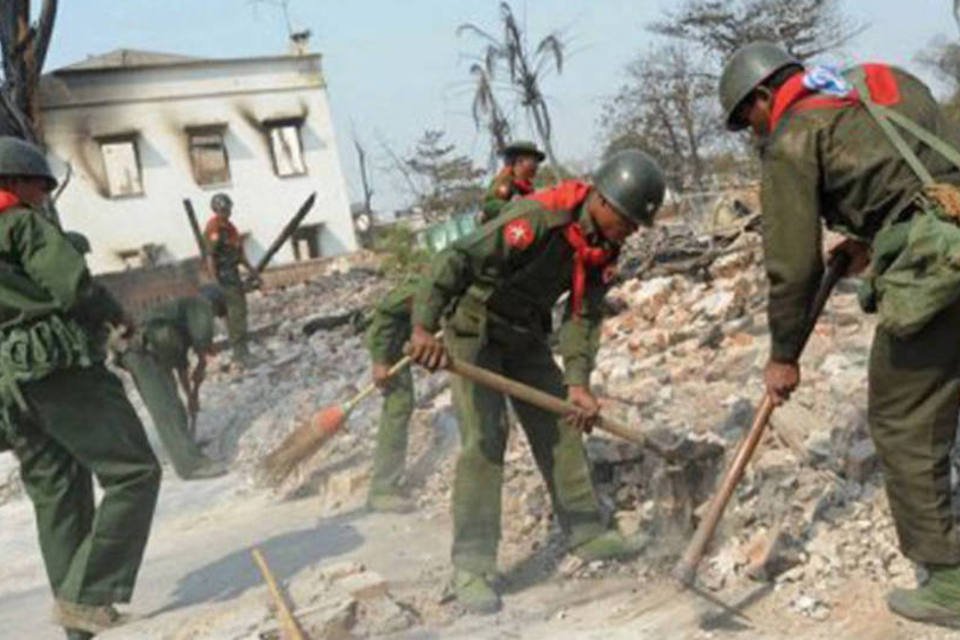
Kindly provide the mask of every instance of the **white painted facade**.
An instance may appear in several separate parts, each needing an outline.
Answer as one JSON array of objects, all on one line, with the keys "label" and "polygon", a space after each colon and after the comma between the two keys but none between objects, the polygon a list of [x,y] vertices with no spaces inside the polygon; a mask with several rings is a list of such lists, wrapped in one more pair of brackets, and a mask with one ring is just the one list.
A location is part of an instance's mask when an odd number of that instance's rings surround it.
[{"label": "white painted facade", "polygon": [[[319,255],[332,255],[355,250],[357,245],[318,54],[223,60],[195,59],[142,52],[119,51],[52,72],[44,77],[40,90],[44,137],[55,173],[64,176],[68,162],[73,174],[56,205],[64,229],[86,233],[94,249],[87,262],[95,273],[120,270],[132,265],[130,253],[152,244],[157,262],[170,262],[196,256],[199,252],[181,201],[190,198],[202,228],[210,215],[209,202],[214,193],[226,192],[234,202],[233,222],[247,236],[246,249],[255,263],[310,193],[317,191],[317,202],[303,224],[319,235]],[[220,132],[230,178],[215,184],[199,185],[189,147],[198,130]],[[280,141],[278,123],[299,129],[300,158],[275,160],[270,138]],[[116,183],[131,178],[119,190],[138,191],[127,157],[133,140],[142,193],[117,195]],[[274,259],[274,265],[294,260],[293,245],[289,240]],[[286,128],[284,138],[296,147],[296,132]],[[278,176],[277,162],[286,173],[304,170],[301,175]],[[308,257],[303,238],[301,258]]]}]

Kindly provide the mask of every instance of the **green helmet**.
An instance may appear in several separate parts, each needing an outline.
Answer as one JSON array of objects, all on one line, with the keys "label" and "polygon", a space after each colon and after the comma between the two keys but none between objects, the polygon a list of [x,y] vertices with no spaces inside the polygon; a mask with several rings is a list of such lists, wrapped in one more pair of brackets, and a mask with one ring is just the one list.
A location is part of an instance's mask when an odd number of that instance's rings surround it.
[{"label": "green helmet", "polygon": [[91,252],[91,246],[89,240],[84,234],[74,231],[65,231],[64,236],[82,256]]},{"label": "green helmet", "polygon": [[0,176],[16,176],[45,178],[50,184],[51,189],[57,185],[57,181],[43,152],[36,146],[21,139],[9,136],[0,136]]},{"label": "green helmet", "polygon": [[734,117],[739,106],[759,85],[779,71],[789,66],[802,66],[801,62],[777,44],[767,41],[755,41],[739,48],[731,55],[722,72],[719,85],[719,94],[727,128],[734,131],[746,128],[746,123],[735,121]]},{"label": "green helmet", "polygon": [[508,161],[520,156],[527,155],[535,157],[539,163],[545,159],[545,153],[538,148],[535,143],[528,141],[516,141],[505,146],[500,154]]},{"label": "green helmet", "polygon": [[648,154],[636,149],[626,149],[613,154],[598,168],[593,177],[594,188],[623,215],[643,226],[652,226],[655,213],[662,203],[665,191],[665,180],[662,172],[657,164]]},{"label": "green helmet", "polygon": [[211,305],[216,316],[221,317],[226,315],[226,299],[222,288],[215,284],[204,284],[199,290],[200,296],[208,301]]},{"label": "green helmet", "polygon": [[211,198],[211,202],[210,204],[211,208],[214,212],[223,214],[228,213],[232,210],[233,203],[231,198],[226,193],[217,193]]}]

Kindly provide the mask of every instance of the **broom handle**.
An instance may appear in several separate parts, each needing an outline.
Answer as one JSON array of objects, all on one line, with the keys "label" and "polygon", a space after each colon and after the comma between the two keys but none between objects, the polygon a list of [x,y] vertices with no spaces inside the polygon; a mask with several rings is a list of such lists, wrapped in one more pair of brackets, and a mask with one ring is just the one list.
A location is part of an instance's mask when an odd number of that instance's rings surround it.
[{"label": "broom handle", "polygon": [[[343,405],[343,410],[345,414],[350,414],[355,407],[378,389],[374,383],[369,383],[354,396],[348,400]],[[412,362],[411,357],[405,356],[392,365],[387,374],[389,379],[401,371],[409,367]],[[439,339],[442,335],[442,331],[439,331],[433,335]]]},{"label": "broom handle", "polygon": [[[449,361],[448,370],[452,373],[550,412],[561,415],[566,415],[577,412],[581,409],[571,402],[491,371],[448,355]],[[596,427],[647,449],[662,457],[669,458],[667,452],[644,435],[620,422],[605,416],[600,416]]]},{"label": "broom handle", "polygon": [[[674,577],[683,584],[688,585],[693,583],[697,568],[705,553],[707,546],[712,538],[733,493],[740,480],[764,433],[775,406],[773,397],[769,394],[765,394],[756,416],[746,436],[737,448],[734,458],[724,474],[719,489],[712,499],[706,512],[673,572]],[[850,259],[847,253],[838,253],[833,256],[812,304],[801,342],[801,353],[813,331],[817,321],[835,285],[846,272]]]}]

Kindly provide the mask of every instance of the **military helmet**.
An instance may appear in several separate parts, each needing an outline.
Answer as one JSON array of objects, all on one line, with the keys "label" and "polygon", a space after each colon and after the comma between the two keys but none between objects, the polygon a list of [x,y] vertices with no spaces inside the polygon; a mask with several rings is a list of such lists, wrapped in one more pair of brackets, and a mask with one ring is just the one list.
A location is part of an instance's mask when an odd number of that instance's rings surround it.
[{"label": "military helmet", "polygon": [[74,231],[67,231],[63,234],[71,244],[80,254],[84,255],[91,252],[91,246],[87,237],[82,233]]},{"label": "military helmet", "polygon": [[726,125],[729,130],[739,130],[746,127],[746,123],[734,121],[737,109],[744,100],[762,83],[780,70],[790,66],[802,66],[801,62],[779,45],[768,41],[755,41],[739,48],[731,55],[722,72],[719,85],[719,94]]},{"label": "military helmet", "polygon": [[233,203],[231,198],[226,194],[221,192],[214,195],[211,199],[210,205],[212,210],[217,213],[229,213],[232,209]]},{"label": "military helmet", "polygon": [[532,156],[536,158],[538,162],[542,162],[546,156],[544,152],[538,148],[534,142],[528,141],[516,141],[509,144],[502,149],[500,155],[509,161],[519,156],[526,155]]},{"label": "military helmet", "polygon": [[40,177],[48,180],[50,190],[57,185],[58,180],[53,174],[49,164],[43,152],[36,146],[21,139],[9,136],[0,136],[0,176]]},{"label": "military helmet", "polygon": [[599,193],[624,216],[643,226],[652,226],[655,213],[662,203],[665,192],[665,181],[663,173],[655,161],[647,154],[637,149],[627,149],[613,154],[598,168],[593,177],[593,185]]},{"label": "military helmet", "polygon": [[208,301],[213,308],[215,316],[224,316],[226,313],[226,297],[221,287],[215,284],[205,284],[199,288],[200,296]]}]

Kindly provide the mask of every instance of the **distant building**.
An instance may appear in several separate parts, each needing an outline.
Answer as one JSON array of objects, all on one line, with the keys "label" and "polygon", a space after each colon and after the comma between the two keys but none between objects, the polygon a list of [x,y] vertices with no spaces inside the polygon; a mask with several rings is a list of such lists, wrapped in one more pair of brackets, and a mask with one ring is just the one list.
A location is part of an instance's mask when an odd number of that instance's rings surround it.
[{"label": "distant building", "polygon": [[181,201],[190,198],[202,227],[210,214],[209,201],[214,192],[225,192],[235,201],[234,220],[244,237],[248,254],[256,262],[310,192],[317,191],[317,202],[293,239],[276,255],[276,264],[356,250],[357,246],[347,191],[340,164],[319,54],[231,59],[206,59],[121,49],[56,70],[43,78],[40,93],[44,139],[56,173],[62,176],[71,170],[70,181],[57,203],[64,228],[86,233],[94,248],[88,262],[95,273],[176,261],[196,256],[199,252]]}]

